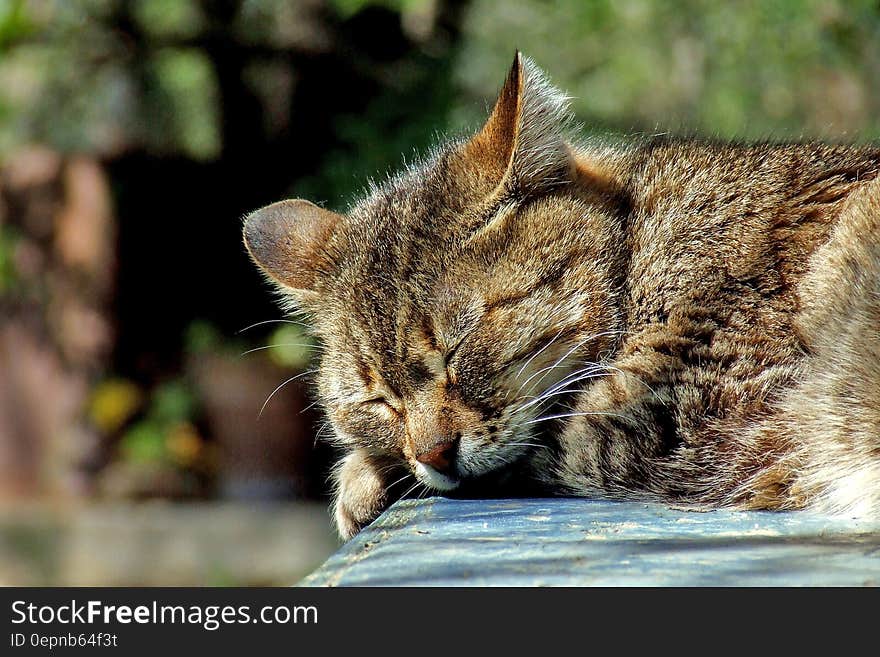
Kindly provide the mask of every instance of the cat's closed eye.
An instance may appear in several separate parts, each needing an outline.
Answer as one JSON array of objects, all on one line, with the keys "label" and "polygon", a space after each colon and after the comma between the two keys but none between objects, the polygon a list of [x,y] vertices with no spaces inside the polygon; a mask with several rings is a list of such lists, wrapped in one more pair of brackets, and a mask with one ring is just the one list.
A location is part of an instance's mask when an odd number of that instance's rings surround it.
[{"label": "cat's closed eye", "polygon": [[455,367],[453,361],[463,341],[459,341],[450,349],[446,353],[443,358],[447,380],[452,385],[456,385],[458,381]]},{"label": "cat's closed eye", "polygon": [[401,415],[402,412],[400,408],[383,396],[379,396],[361,401],[362,406],[378,411],[390,414],[396,417]]}]

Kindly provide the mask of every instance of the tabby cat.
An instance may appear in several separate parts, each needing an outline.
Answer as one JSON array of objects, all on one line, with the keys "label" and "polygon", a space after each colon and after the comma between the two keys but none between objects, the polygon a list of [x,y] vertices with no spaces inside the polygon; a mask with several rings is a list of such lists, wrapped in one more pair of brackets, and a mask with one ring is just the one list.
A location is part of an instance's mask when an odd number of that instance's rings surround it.
[{"label": "tabby cat", "polygon": [[472,138],[445,142],[427,158],[377,186],[343,216],[303,200],[280,201],[247,216],[243,233],[250,255],[296,311],[305,314],[323,346],[316,384],[336,442],[347,451],[335,470],[335,520],[341,536],[350,538],[401,495],[438,491],[448,495],[566,495],[651,500],[703,508],[810,509],[856,516],[880,515],[880,147],[795,143],[730,143],[661,137],[620,142],[575,138],[567,102],[531,61],[518,54],[488,121]]}]

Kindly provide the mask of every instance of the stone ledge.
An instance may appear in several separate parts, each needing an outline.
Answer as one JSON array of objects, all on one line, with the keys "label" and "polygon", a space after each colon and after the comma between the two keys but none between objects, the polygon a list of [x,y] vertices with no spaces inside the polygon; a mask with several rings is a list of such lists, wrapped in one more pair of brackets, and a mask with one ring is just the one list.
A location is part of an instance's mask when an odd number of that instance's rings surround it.
[{"label": "stone ledge", "polygon": [[675,510],[656,504],[564,499],[456,500],[433,498],[398,502],[299,584],[306,586],[585,586],[880,586],[880,520],[865,521],[821,516],[804,512],[742,512],[728,511],[694,512]]}]

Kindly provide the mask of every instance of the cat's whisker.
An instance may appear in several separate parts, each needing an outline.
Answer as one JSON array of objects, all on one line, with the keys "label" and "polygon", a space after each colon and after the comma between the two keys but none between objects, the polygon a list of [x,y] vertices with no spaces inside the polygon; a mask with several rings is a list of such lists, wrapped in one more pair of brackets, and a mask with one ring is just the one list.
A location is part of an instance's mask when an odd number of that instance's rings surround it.
[{"label": "cat's whisker", "polygon": [[416,480],[416,482],[408,489],[401,495],[401,499],[404,499],[413,491],[419,486],[423,486],[424,484],[420,481]]},{"label": "cat's whisker", "polygon": [[600,365],[593,363],[576,370],[570,373],[557,382],[550,386],[546,389],[535,395],[523,395],[518,399],[525,401],[535,399],[552,392],[573,382],[580,376],[595,374],[602,369]]},{"label": "cat's whisker", "polygon": [[273,323],[284,323],[296,325],[308,329],[308,325],[297,321],[285,319],[271,319],[257,322],[243,328],[236,332],[236,336],[256,327]]},{"label": "cat's whisker", "polygon": [[266,345],[250,349],[243,352],[239,355],[242,357],[249,354],[267,349],[285,347],[300,347],[321,350],[324,348],[317,345],[305,343],[273,343],[275,344]]},{"label": "cat's whisker", "polygon": [[[556,396],[579,391],[567,387],[582,380],[587,380],[609,376],[613,373],[626,377],[630,377],[645,386],[654,397],[665,404],[661,397],[643,380],[635,375],[607,364],[596,363],[569,376],[561,382],[545,391],[528,402],[517,407],[514,412],[520,412],[533,406],[538,406]],[[596,370],[607,370],[601,373]],[[585,374],[583,377],[578,374]]]},{"label": "cat's whisker", "polygon": [[283,382],[272,391],[263,404],[258,414],[258,419],[260,418],[269,402],[278,391],[286,385],[305,376],[316,373],[318,369],[313,369],[301,373],[289,378]]},{"label": "cat's whisker", "polygon": [[641,384],[659,401],[666,406],[666,401],[662,399],[656,391],[646,382],[643,379],[632,373],[610,365],[604,364],[601,366],[606,369],[620,374],[625,377],[634,379],[637,382]]},{"label": "cat's whisker", "polygon": [[[569,363],[558,362],[535,373],[521,385],[516,394],[517,394],[521,397],[528,397],[540,384],[552,370],[567,367],[569,367]],[[526,390],[524,395],[520,394],[528,381],[538,375],[544,373],[546,373]]]},{"label": "cat's whisker", "polygon": [[380,474],[383,474],[392,470],[399,468],[399,464],[391,463],[380,468],[376,471]]},{"label": "cat's whisker", "polygon": [[319,442],[323,437],[327,436],[332,435],[332,431],[329,426],[329,421],[324,421],[318,428],[315,433],[315,439],[313,443],[313,448],[316,448]]},{"label": "cat's whisker", "polygon": [[[661,404],[666,405],[666,401],[649,385],[641,378],[632,373],[604,363],[594,363],[589,367],[579,371],[582,373],[590,368],[592,371],[589,375],[577,380],[571,378],[575,375],[570,375],[560,383],[566,386],[581,380],[605,377],[615,373],[627,378],[630,378],[644,386]],[[517,408],[517,411],[527,408],[534,404],[537,404],[550,397],[568,392],[578,392],[574,390],[559,390],[561,384],[556,384],[556,387],[552,386],[542,393],[533,398],[534,401],[523,405]],[[605,373],[596,373],[596,370],[605,370]]]},{"label": "cat's whisker", "polygon": [[600,368],[591,365],[590,367],[582,369],[567,377],[560,382],[549,388],[536,397],[526,397],[529,401],[518,406],[514,412],[520,412],[541,403],[552,396],[566,392],[575,392],[575,390],[563,390],[569,386],[584,380],[599,378],[606,375],[596,371]]},{"label": "cat's whisker", "polygon": [[[548,402],[554,401],[558,396],[581,393],[585,391],[583,388],[570,388],[569,387],[546,394],[534,400],[527,405],[516,410],[521,413],[521,412],[530,408],[535,407],[541,409],[542,406]],[[601,374],[593,374],[595,375],[586,376],[570,383],[577,383],[583,380],[601,378],[609,375]]]},{"label": "cat's whisker", "polygon": [[543,381],[550,371],[562,365],[566,359],[578,349],[589,342],[598,338],[603,337],[620,334],[621,332],[617,330],[608,330],[591,335],[578,342],[553,364],[534,373],[521,384],[516,394],[520,393],[527,383],[543,372],[543,376],[527,391],[527,394]]},{"label": "cat's whisker", "polygon": [[517,457],[510,456],[508,457],[498,453],[492,455],[492,461],[499,461],[506,465],[509,465],[513,463],[517,460]]},{"label": "cat's whisker", "polygon": [[392,483],[385,487],[384,492],[387,494],[390,490],[394,486],[410,477],[415,476],[411,473],[407,473]]},{"label": "cat's whisker", "polygon": [[549,416],[541,417],[525,422],[524,425],[531,425],[536,423],[565,418],[585,416],[601,416],[614,417],[626,420],[631,419],[623,414],[595,411],[589,412],[582,412],[562,413]]},{"label": "cat's whisker", "polygon": [[531,356],[523,365],[516,374],[515,379],[517,379],[521,376],[523,372],[534,359],[542,353],[554,343],[564,332],[564,327],[545,345]]},{"label": "cat's whisker", "polygon": [[318,404],[320,403],[320,399],[316,399],[316,400],[310,403],[298,412],[301,414],[306,412],[313,408]]},{"label": "cat's whisker", "polygon": [[[580,347],[588,340],[583,340],[571,348],[561,357],[551,365],[543,368],[534,373],[523,382],[517,390],[517,394],[519,394],[525,386],[536,377],[542,373],[546,373],[561,366],[565,359]],[[548,375],[545,374],[535,385],[539,384]]]},{"label": "cat's whisker", "polygon": [[568,387],[569,385],[578,383],[581,381],[602,378],[609,375],[601,373],[590,373],[569,381],[565,381],[565,386],[549,389],[536,396],[524,398],[523,402],[513,410],[515,413],[541,404],[554,397],[566,394],[580,393],[585,392],[585,388],[578,388]]}]

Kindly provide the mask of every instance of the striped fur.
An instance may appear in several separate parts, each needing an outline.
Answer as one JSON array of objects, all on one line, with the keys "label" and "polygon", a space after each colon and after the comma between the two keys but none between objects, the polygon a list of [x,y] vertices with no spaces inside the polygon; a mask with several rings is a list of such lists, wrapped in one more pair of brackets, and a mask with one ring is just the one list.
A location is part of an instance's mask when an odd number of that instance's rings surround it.
[{"label": "striped fur", "polygon": [[[462,495],[508,494],[593,495],[715,507],[783,509],[806,508],[856,515],[880,515],[880,147],[809,143],[720,143],[688,139],[634,139],[627,142],[576,140],[564,95],[552,87],[534,64],[518,55],[487,124],[470,139],[443,143],[425,159],[372,189],[343,216],[297,200],[255,212],[245,224],[245,241],[252,255],[292,306],[306,315],[325,346],[318,376],[319,395],[339,445],[349,452],[336,471],[335,519],[342,535],[349,538],[399,496],[433,490]],[[453,470],[442,475],[417,460],[418,455],[445,441],[456,446]]]}]

